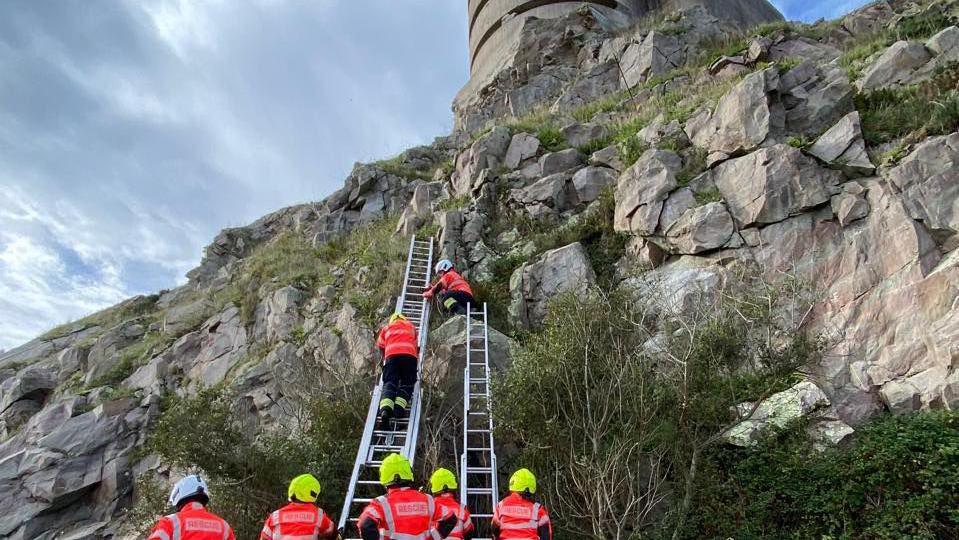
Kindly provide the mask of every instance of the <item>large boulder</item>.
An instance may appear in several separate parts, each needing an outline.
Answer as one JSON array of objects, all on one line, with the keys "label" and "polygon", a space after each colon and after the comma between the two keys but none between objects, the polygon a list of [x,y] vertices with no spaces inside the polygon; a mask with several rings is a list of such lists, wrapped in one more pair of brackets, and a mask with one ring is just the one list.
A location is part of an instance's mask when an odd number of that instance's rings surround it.
[{"label": "large boulder", "polygon": [[683,167],[682,159],[676,154],[665,150],[651,149],[643,154],[638,161],[621,175],[616,185],[615,198],[616,204],[614,216],[614,226],[617,231],[630,232],[640,235],[651,235],[656,231],[663,205],[670,192],[678,187],[676,176]]},{"label": "large boulder", "polygon": [[853,433],[853,429],[839,420],[829,411],[830,401],[824,392],[815,384],[809,381],[803,381],[788,389],[770,396],[758,404],[747,403],[739,405],[738,410],[741,417],[751,413],[748,417],[728,430],[723,437],[724,441],[734,446],[747,447],[755,445],[770,428],[782,429],[792,422],[804,417],[818,418],[824,421],[823,426],[813,425],[813,431],[819,431],[830,444],[837,444]]},{"label": "large boulder", "polygon": [[809,153],[834,167],[841,169],[850,176],[868,176],[874,172],[875,168],[866,152],[865,143],[862,135],[859,111],[854,111],[844,117],[818,139],[809,150]]},{"label": "large boulder", "polygon": [[653,312],[666,317],[679,316],[692,313],[714,303],[726,282],[726,271],[705,258],[693,256],[684,256],[655,269],[627,279],[623,283],[627,290],[632,291],[647,303]]},{"label": "large boulder", "polygon": [[564,293],[584,293],[595,283],[596,277],[587,254],[583,246],[579,242],[543,253],[538,259],[515,270],[510,280],[511,303],[509,312],[511,321],[517,326],[528,328],[538,326],[546,316],[550,300]]},{"label": "large boulder", "polygon": [[602,124],[584,123],[573,123],[562,128],[562,134],[569,145],[575,148],[580,148],[604,139],[608,136],[608,128]]},{"label": "large boulder", "polygon": [[923,43],[908,41],[898,41],[885,50],[865,71],[862,78],[858,83],[861,90],[865,91],[888,87],[905,85],[915,82],[921,69],[931,61],[932,55]]},{"label": "large boulder", "polygon": [[910,215],[924,224],[946,251],[959,246],[959,170],[959,132],[948,135],[928,139],[921,144],[896,167],[888,171],[887,177],[903,194],[903,201]]},{"label": "large boulder", "polygon": [[696,254],[716,249],[726,244],[734,233],[734,227],[733,220],[723,203],[715,202],[688,210],[666,231],[667,241],[675,253],[684,254]]},{"label": "large boulder", "polygon": [[134,319],[122,323],[104,333],[93,345],[87,356],[87,371],[84,378],[84,383],[90,386],[112,371],[117,364],[120,351],[136,342],[146,333],[146,329],[140,320]]},{"label": "large boulder", "polygon": [[528,160],[537,156],[539,152],[541,145],[540,141],[534,136],[528,133],[518,133],[512,137],[511,141],[506,153],[504,164],[508,169],[517,169]]},{"label": "large boulder", "polygon": [[474,188],[474,183],[484,169],[495,169],[503,162],[512,139],[509,129],[503,126],[498,126],[472,144],[470,148],[459,155],[456,161],[455,171],[451,179],[453,195],[460,196],[470,194]]},{"label": "large boulder", "polygon": [[678,68],[685,64],[686,56],[686,45],[675,36],[652,30],[641,43],[631,45],[622,56],[620,63],[626,86],[632,87],[644,82],[650,77],[668,72]]},{"label": "large boulder", "polygon": [[704,108],[687,123],[686,132],[692,142],[697,146],[713,154],[738,155],[756,149],[769,139],[782,132],[785,125],[785,113],[774,93],[779,87],[779,70],[773,67],[749,75],[721,98],[714,112]]},{"label": "large boulder", "polygon": [[831,64],[823,66],[811,61],[805,61],[781,75],[779,91],[782,104],[785,109],[787,131],[810,137],[816,137],[854,109],[855,88],[851,84],[845,71]]},{"label": "large boulder", "polygon": [[[461,384],[453,384],[454,389],[462,387],[462,372],[466,365],[466,316],[456,316],[447,320],[439,327],[430,331],[428,346],[429,351],[424,368],[429,378],[444,380],[449,377],[458,378]],[[515,344],[510,338],[491,326],[488,326],[488,356],[491,369],[496,372],[503,372],[509,368],[512,362],[512,350]],[[476,325],[481,319],[476,317],[473,321],[473,332],[478,331]],[[475,309],[482,309],[478,305]]]},{"label": "large boulder", "polygon": [[617,176],[612,169],[604,167],[586,167],[576,172],[572,178],[572,187],[576,197],[577,202],[581,204],[587,204],[597,199],[608,186],[613,185],[617,182]]},{"label": "large boulder", "polygon": [[547,176],[566,171],[575,168],[581,167],[585,161],[585,157],[578,149],[571,148],[557,152],[549,153],[541,157],[539,162],[540,166],[540,175]]},{"label": "large boulder", "polygon": [[406,236],[414,234],[419,228],[427,223],[432,216],[432,205],[439,195],[443,184],[440,182],[433,182],[429,183],[419,183],[415,188],[410,202],[401,215],[396,228],[396,233]]},{"label": "large boulder", "polygon": [[570,172],[561,172],[547,176],[524,188],[511,191],[510,198],[526,208],[533,217],[538,218],[544,217],[555,212],[561,212],[567,209],[570,203],[575,201],[571,200],[568,187],[571,177]]},{"label": "large boulder", "polygon": [[257,307],[253,333],[254,340],[262,342],[275,342],[287,338],[296,326],[302,323],[302,318],[299,313],[300,306],[306,299],[306,294],[293,286],[286,286],[273,292]]},{"label": "large boulder", "polygon": [[248,336],[239,308],[231,305],[219,314],[206,321],[197,333],[201,338],[198,352],[194,358],[184,357],[178,358],[177,361],[187,373],[192,387],[207,387],[216,385],[225,380],[230,371],[239,364],[248,351]]},{"label": "large boulder", "polygon": [[724,162],[711,171],[712,179],[726,201],[730,212],[740,227],[778,222],[790,216],[829,202],[832,191],[841,180],[839,172],[825,169],[793,147],[786,145],[778,145],[764,148],[745,156]]}]

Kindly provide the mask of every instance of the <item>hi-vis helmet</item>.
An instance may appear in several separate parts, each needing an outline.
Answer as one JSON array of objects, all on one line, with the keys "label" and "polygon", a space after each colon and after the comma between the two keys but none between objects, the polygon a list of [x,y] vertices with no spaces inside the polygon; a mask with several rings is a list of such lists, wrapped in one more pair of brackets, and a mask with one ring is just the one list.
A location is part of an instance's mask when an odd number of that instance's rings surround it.
[{"label": "hi-vis helmet", "polygon": [[435,272],[438,273],[446,272],[453,269],[454,265],[451,261],[447,259],[443,259],[438,262],[435,266]]},{"label": "hi-vis helmet", "polygon": [[289,485],[288,494],[289,500],[293,501],[295,499],[300,502],[309,503],[315,502],[321,491],[321,486],[318,480],[311,474],[302,474],[293,479]]},{"label": "hi-vis helmet", "polygon": [[380,483],[385,486],[404,481],[413,481],[414,478],[411,464],[407,458],[400,454],[394,453],[387,456],[383,461],[380,467]]},{"label": "hi-vis helmet", "polygon": [[389,322],[392,323],[398,320],[403,320],[403,321],[407,320],[407,317],[400,312],[395,312],[397,313],[392,314],[390,318],[389,317]]},{"label": "hi-vis helmet", "polygon": [[430,479],[430,490],[433,495],[446,491],[456,490],[458,486],[456,477],[452,471],[441,467],[434,472]]},{"label": "hi-vis helmet", "polygon": [[535,494],[537,487],[537,481],[535,475],[529,470],[524,468],[517,471],[513,474],[509,481],[509,490],[512,492]]},{"label": "hi-vis helmet", "polygon": [[205,481],[198,475],[188,475],[176,483],[173,488],[169,497],[169,502],[170,506],[174,507],[178,506],[180,502],[189,497],[197,495],[203,495],[209,498],[209,490]]}]

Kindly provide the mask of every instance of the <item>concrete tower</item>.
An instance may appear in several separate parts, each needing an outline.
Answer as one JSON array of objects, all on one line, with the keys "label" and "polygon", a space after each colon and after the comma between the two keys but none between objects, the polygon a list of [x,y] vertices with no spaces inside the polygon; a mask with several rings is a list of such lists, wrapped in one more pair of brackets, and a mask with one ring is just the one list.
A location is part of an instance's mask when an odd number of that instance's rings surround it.
[{"label": "concrete tower", "polygon": [[585,4],[595,9],[599,14],[622,23],[639,19],[655,11],[665,9],[673,10],[700,5],[720,19],[741,27],[747,27],[766,22],[782,19],[782,15],[766,0],[530,0],[468,0],[468,18],[471,80],[462,93],[471,91],[508,63],[518,43],[519,33],[526,18],[533,16],[541,18],[554,18],[563,16],[578,9]]}]

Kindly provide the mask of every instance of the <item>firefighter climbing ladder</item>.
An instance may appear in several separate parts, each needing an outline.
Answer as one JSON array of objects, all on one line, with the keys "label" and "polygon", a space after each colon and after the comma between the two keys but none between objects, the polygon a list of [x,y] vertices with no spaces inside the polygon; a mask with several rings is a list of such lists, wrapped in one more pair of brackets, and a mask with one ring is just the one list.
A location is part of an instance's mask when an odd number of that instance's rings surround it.
[{"label": "firefighter climbing ladder", "polygon": [[[365,505],[383,492],[378,477],[379,467],[383,458],[392,453],[401,453],[414,462],[416,449],[422,397],[420,382],[415,386],[407,419],[395,421],[392,430],[380,431],[376,425],[379,404],[383,388],[382,377],[373,392],[360,445],[357,454],[346,498],[340,516],[338,526],[347,540],[358,540],[356,522]],[[429,320],[429,303],[421,296],[430,283],[433,252],[433,238],[419,240],[414,236],[411,240],[402,293],[397,300],[397,310],[404,314],[417,330],[420,354],[419,365],[423,363]]]},{"label": "firefighter climbing ladder", "polygon": [[467,305],[466,330],[466,364],[464,376],[463,445],[460,467],[460,499],[471,511],[476,529],[476,540],[484,540],[491,536],[490,525],[492,514],[498,499],[496,457],[494,448],[493,425],[491,410],[490,373],[487,320],[487,308],[485,302],[481,311],[474,311],[472,305]]}]

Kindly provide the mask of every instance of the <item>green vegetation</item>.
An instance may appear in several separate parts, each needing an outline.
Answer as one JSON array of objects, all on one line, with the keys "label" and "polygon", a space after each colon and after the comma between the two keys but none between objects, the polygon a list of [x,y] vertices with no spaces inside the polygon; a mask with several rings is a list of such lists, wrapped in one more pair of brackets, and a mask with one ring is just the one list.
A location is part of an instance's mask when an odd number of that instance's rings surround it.
[{"label": "green vegetation", "polygon": [[718,188],[713,187],[704,191],[694,193],[694,197],[698,205],[702,206],[710,203],[723,201],[722,195]]},{"label": "green vegetation", "polygon": [[792,147],[797,149],[804,150],[808,149],[814,142],[803,136],[792,136],[787,140],[787,144]]},{"label": "green vegetation", "polygon": [[687,153],[683,167],[676,175],[677,183],[681,186],[688,186],[690,182],[701,174],[706,170],[706,163],[707,153],[704,149],[694,148]]},{"label": "green vegetation", "polygon": [[908,136],[912,140],[918,140],[927,136],[946,134],[959,129],[959,67],[953,66],[936,74],[931,80],[909,87],[884,89],[857,95],[856,104],[861,116],[864,139],[870,145],[882,144]]},{"label": "green vegetation", "polygon": [[[298,421],[273,435],[261,435],[255,439],[241,428],[240,419],[234,415],[230,394],[216,389],[206,389],[193,398],[175,400],[164,411],[148,444],[169,465],[202,472],[211,484],[213,508],[233,525],[238,538],[254,538],[268,514],[284,503],[287,484],[291,478],[308,470],[320,479],[323,486],[319,504],[330,510],[337,508],[348,483],[357,440],[362,430],[362,420],[352,412],[364,409],[362,395],[350,402],[328,399],[317,390],[315,398],[301,401]],[[150,485],[144,485],[144,493],[132,512],[139,526],[162,514],[164,501]]]},{"label": "green vegetation", "polygon": [[568,148],[569,146],[563,135],[552,114],[545,110],[537,110],[521,117],[512,119],[506,124],[513,135],[522,132],[533,134],[540,142],[543,148],[550,153]]},{"label": "green vegetation", "polygon": [[[374,325],[391,304],[390,300],[401,280],[407,252],[406,240],[392,235],[396,225],[396,218],[383,218],[315,247],[310,240],[295,232],[284,232],[269,242],[259,246],[242,264],[225,293],[218,298],[220,304],[231,302],[240,307],[242,319],[246,325],[253,324],[257,304],[271,292],[286,286],[293,286],[308,293],[314,292],[318,287],[335,284],[343,294],[360,312],[366,322]],[[344,269],[342,278],[335,280],[332,274],[334,268]],[[371,269],[376,269],[376,278],[369,274]],[[366,276],[362,275],[361,268],[368,268]]]},{"label": "green vegetation", "polygon": [[463,209],[468,207],[472,203],[472,198],[469,194],[456,197],[452,197],[442,200],[436,205],[436,209],[440,211],[445,211]]},{"label": "green vegetation", "polygon": [[770,436],[757,447],[744,450],[718,447],[707,456],[703,483],[693,505],[696,509],[683,538],[772,538],[927,539],[956,538],[959,523],[959,413],[944,411],[897,417],[881,417],[860,430],[852,447],[817,450],[807,437],[802,423]]},{"label": "green vegetation", "polygon": [[42,335],[40,339],[53,340],[84,329],[97,326],[104,330],[111,328],[126,320],[155,313],[156,305],[159,295],[136,296],[122,303],[87,316],[76,321],[59,326]]},{"label": "green vegetation", "polygon": [[[760,283],[703,302],[697,313],[675,319],[662,353],[648,357],[643,346],[655,331],[651,316],[660,297],[654,289],[636,297],[625,293],[566,296],[553,301],[543,328],[530,334],[509,372],[494,384],[494,402],[501,444],[516,444],[520,452],[506,468],[521,464],[533,468],[545,479],[543,496],[552,509],[559,538],[639,538],[652,531],[687,530],[686,516],[698,514],[691,502],[705,481],[697,471],[705,453],[716,447],[722,433],[731,426],[730,406],[762,398],[795,383],[795,369],[815,360],[820,352],[816,342],[775,316],[784,301],[796,299]],[[784,346],[770,347],[770,335],[782,337]],[[672,510],[663,514],[665,499],[670,498]]]}]

